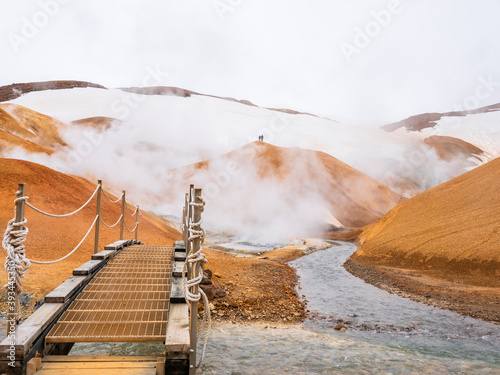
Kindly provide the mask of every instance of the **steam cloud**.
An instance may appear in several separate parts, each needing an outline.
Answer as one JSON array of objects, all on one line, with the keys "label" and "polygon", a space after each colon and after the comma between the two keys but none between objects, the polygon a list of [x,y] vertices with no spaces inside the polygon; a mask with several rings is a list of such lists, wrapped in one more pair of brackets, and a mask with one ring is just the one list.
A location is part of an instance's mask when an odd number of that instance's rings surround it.
[{"label": "steam cloud", "polygon": [[[123,188],[127,190],[128,200],[156,213],[180,215],[187,186],[179,186],[179,182],[184,180],[174,169],[204,160],[211,159],[256,140],[259,134],[265,134],[265,141],[281,146],[296,147],[325,151],[407,196],[444,182],[474,166],[472,160],[457,159],[449,163],[438,158],[434,151],[421,143],[428,134],[400,132],[388,133],[371,124],[348,124],[302,115],[290,115],[212,98],[194,96],[189,98],[153,96],[144,96],[134,108],[129,108],[128,116],[104,131],[68,125],[61,135],[69,147],[50,156],[26,154],[17,149],[8,156],[34,161],[64,172],[104,180],[105,188],[117,192]],[[232,232],[247,240],[270,242],[290,237],[303,236],[317,232],[331,214],[325,207],[324,197],[328,192],[321,191],[318,180],[310,177],[310,172],[318,162],[314,160],[294,160],[292,171],[284,178],[270,177],[262,178],[257,164],[252,168],[243,169],[245,155],[228,171],[228,164],[212,163],[207,171],[200,171],[192,176],[191,182],[205,189],[205,195],[209,201],[205,215],[206,224],[211,230]],[[111,103],[123,95],[134,95],[115,90],[76,89],[50,93],[50,103],[34,99],[43,97],[45,93],[33,93],[23,99],[36,110],[54,115],[68,122],[87,116],[118,116]],[[312,183],[306,192],[300,186],[308,177]],[[73,97],[57,105],[56,95]],[[470,142],[471,134],[464,134]]]}]

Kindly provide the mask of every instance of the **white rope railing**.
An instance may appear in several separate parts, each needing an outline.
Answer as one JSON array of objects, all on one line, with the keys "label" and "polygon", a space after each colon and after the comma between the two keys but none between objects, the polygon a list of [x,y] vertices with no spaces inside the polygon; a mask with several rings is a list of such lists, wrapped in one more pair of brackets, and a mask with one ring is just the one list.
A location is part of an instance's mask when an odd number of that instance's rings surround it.
[{"label": "white rope railing", "polygon": [[113,203],[117,203],[122,199],[124,194],[122,193],[120,197],[117,199],[116,200],[112,200],[112,199],[108,197],[104,189],[102,189],[102,192],[104,196],[109,202]]},{"label": "white rope railing", "polygon": [[139,208],[137,205],[136,208],[132,213],[128,208],[127,206],[126,209],[127,210],[129,215],[131,216],[135,216],[139,209]]},{"label": "white rope railing", "polygon": [[73,250],[63,257],[59,259],[52,261],[41,261],[31,260],[30,259],[31,263],[40,264],[53,264],[61,261],[67,258],[73,254],[82,244],[88,236],[94,227],[98,219],[97,215],[88,231],[83,238],[79,243]]},{"label": "white rope railing", "polygon": [[112,228],[119,224],[121,220],[123,217],[123,215],[121,215],[118,219],[116,223],[112,225],[108,225],[103,219],[99,217],[100,222],[106,226],[106,227],[111,228]]},{"label": "white rope railing", "polygon": [[[191,222],[188,220],[189,235],[188,240],[191,244],[194,240],[199,238],[201,241],[200,248],[195,252],[188,255],[184,264],[182,275],[185,294],[186,299],[191,310],[193,302],[197,302],[203,299],[204,307],[204,312],[203,317],[197,337],[199,342],[202,338],[204,342],[201,357],[196,365],[197,369],[201,367],[205,356],[207,346],[211,331],[212,324],[209,300],[204,291],[199,286],[203,278],[204,269],[204,265],[208,262],[202,250],[201,244],[203,244],[205,236],[205,231],[201,226],[202,221],[196,222]],[[190,202],[191,207],[201,207],[202,213],[206,202],[200,197],[201,203]],[[188,280],[186,274],[188,263],[191,267],[192,273]],[[197,285],[198,293],[192,293],[191,291]],[[201,229],[194,229],[198,227]]]},{"label": "white rope railing", "polygon": [[[27,206],[40,213],[47,216],[52,217],[58,218],[71,216],[77,213],[87,206],[91,201],[99,190],[99,186],[98,186],[86,203],[82,206],[76,210],[70,213],[66,214],[59,215],[57,214],[51,214],[43,211],[35,207],[29,203],[27,201],[26,204]],[[28,197],[25,198],[28,199]]]},{"label": "white rope railing", "polygon": [[125,220],[124,219],[124,223],[126,228],[128,232],[133,233],[137,228],[139,224],[139,222],[136,222],[136,223],[133,229],[131,231],[129,228]]}]

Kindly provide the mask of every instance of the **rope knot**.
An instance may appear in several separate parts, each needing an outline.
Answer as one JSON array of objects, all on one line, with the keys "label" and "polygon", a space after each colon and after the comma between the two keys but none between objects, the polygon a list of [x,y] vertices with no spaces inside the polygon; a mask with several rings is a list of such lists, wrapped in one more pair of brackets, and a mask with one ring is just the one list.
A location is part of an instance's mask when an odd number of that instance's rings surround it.
[{"label": "rope knot", "polygon": [[[10,277],[9,278],[9,282],[4,286],[7,288],[12,287],[13,282],[19,291],[22,291],[22,281],[31,264],[31,262],[26,258],[24,242],[29,231],[26,226],[27,220],[25,219],[20,222],[16,222],[14,218],[8,222],[1,246],[7,251],[7,255],[5,264],[5,268]],[[28,197],[21,197],[17,200],[21,199],[25,200]]]}]

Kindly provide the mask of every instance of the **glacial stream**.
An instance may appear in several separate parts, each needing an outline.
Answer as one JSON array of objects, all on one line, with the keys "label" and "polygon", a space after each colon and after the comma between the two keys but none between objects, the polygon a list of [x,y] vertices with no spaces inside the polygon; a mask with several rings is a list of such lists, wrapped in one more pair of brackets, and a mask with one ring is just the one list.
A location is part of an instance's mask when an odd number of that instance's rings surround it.
[{"label": "glacial stream", "polygon": [[[414,302],[378,289],[349,274],[341,265],[356,249],[354,245],[347,243],[307,255],[291,263],[300,277],[300,293],[307,301],[307,307],[312,313],[310,318],[300,325],[260,324],[239,325],[228,323],[218,323],[214,325],[207,349],[203,374],[357,374],[500,374],[500,326]],[[70,354],[154,355],[162,352],[162,345],[124,344],[77,344]],[[335,331],[334,328],[341,321],[347,328],[346,332]]]}]

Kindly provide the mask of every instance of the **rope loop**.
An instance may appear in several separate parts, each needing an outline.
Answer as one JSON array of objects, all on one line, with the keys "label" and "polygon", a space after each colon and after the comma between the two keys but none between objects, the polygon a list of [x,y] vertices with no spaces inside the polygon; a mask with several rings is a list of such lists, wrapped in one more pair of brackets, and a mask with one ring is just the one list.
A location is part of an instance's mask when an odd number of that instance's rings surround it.
[{"label": "rope loop", "polygon": [[104,189],[102,189],[102,192],[105,198],[110,202],[114,204],[114,203],[118,203],[123,197],[123,192],[118,199],[114,200],[113,200],[107,196],[107,195]]},{"label": "rope loop", "polygon": [[[71,216],[77,213],[87,206],[91,201],[94,197],[99,189],[99,184],[97,187],[90,198],[89,198],[85,204],[76,210],[70,213],[61,215],[48,213],[43,211],[42,210],[37,208],[30,204],[30,203],[26,202],[26,205],[37,212],[50,217],[59,218]],[[29,198],[27,197],[21,197],[26,200]]]},{"label": "rope loop", "polygon": [[127,206],[126,209],[129,215],[132,216],[136,215],[137,211],[138,213],[139,207],[140,206],[136,206],[136,208],[132,213],[128,208]]},{"label": "rope loop", "polygon": [[139,224],[139,222],[136,222],[136,223],[133,229],[131,231],[129,228],[125,220],[124,219],[124,223],[126,228],[128,232],[133,233],[137,228]]},{"label": "rope loop", "polygon": [[112,225],[107,224],[103,219],[99,217],[100,222],[106,226],[106,227],[111,228],[115,227],[120,222],[123,217],[123,215],[121,215],[118,219],[116,223]]},{"label": "rope loop", "polygon": [[39,264],[53,264],[61,261],[69,257],[70,256],[78,249],[88,236],[94,227],[96,223],[99,218],[97,215],[88,231],[83,238],[79,243],[73,250],[63,257],[59,259],[52,261],[44,261],[28,260],[32,263]]}]

